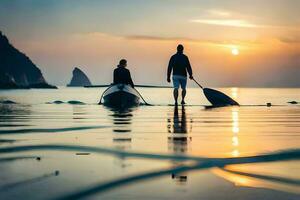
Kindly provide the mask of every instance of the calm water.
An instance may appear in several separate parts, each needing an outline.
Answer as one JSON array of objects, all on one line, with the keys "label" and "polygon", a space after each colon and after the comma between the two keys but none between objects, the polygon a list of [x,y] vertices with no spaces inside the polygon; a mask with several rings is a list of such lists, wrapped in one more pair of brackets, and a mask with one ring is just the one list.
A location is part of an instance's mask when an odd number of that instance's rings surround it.
[{"label": "calm water", "polygon": [[[205,109],[204,105],[209,105],[200,90],[196,88],[189,89],[186,101],[188,106],[178,108],[168,105],[172,103],[172,89],[154,89],[144,88],[139,90],[147,101],[156,106],[145,106],[123,111],[114,111],[97,104],[103,89],[61,88],[57,90],[22,90],[0,91],[0,100],[11,100],[18,104],[0,104],[0,199],[52,199],[73,197],[91,199],[261,199],[300,199],[300,150],[300,106],[286,103],[293,100],[300,101],[300,89],[257,89],[231,88],[221,89],[239,102],[243,106],[211,109]],[[263,155],[271,155],[268,163],[264,157],[251,158],[247,162],[239,157]],[[30,145],[50,145],[56,145],[28,151]],[[27,146],[21,151],[10,153],[4,153],[5,149],[15,150],[19,146]],[[232,160],[221,160],[215,158],[234,158],[235,164],[229,165]],[[270,101],[274,106],[270,107],[262,106]],[[57,100],[65,102],[61,104],[50,103]],[[70,152],[67,145],[76,146]],[[79,146],[98,147],[97,149],[79,147]],[[110,153],[106,150],[117,150]],[[281,151],[289,151],[283,155]],[[214,158],[208,161],[204,158]],[[146,154],[132,154],[137,152]],[[124,155],[123,151],[130,152]]]}]

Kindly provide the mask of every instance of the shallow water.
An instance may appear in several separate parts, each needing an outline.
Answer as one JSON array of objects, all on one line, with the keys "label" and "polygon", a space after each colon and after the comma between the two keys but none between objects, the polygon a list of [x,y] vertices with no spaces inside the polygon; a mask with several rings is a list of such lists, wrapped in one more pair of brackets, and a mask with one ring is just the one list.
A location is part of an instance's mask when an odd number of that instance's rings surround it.
[{"label": "shallow water", "polygon": [[[172,102],[171,89],[160,89],[140,88],[139,90],[146,100],[155,106],[146,106],[120,111],[112,110],[97,104],[103,88],[62,88],[55,90],[22,90],[0,91],[0,171],[0,199],[51,199],[75,197],[83,197],[89,199],[241,199],[300,199],[300,170],[299,166],[300,130],[300,106],[288,104],[287,101],[300,101],[300,89],[286,89],[226,88],[220,89],[238,101],[243,106],[207,109],[203,105],[209,105],[199,88],[189,88],[186,101],[188,105],[184,107],[169,106]],[[67,145],[105,148],[99,150],[76,147],[72,150],[50,146],[30,151],[20,151],[12,153],[4,153],[4,149],[32,145],[48,145],[51,144],[67,148]],[[240,157],[276,153],[288,150],[294,150],[282,156],[276,154],[271,156],[272,163],[259,157],[247,162]],[[213,159],[208,163],[198,158],[238,158],[235,164],[219,164],[227,161]],[[265,106],[267,102],[272,102],[272,107]],[[145,153],[138,156],[132,152]],[[17,103],[4,102],[6,99]],[[110,149],[119,151],[108,153]],[[124,150],[130,154],[122,154]],[[164,157],[167,153],[171,157]]]}]

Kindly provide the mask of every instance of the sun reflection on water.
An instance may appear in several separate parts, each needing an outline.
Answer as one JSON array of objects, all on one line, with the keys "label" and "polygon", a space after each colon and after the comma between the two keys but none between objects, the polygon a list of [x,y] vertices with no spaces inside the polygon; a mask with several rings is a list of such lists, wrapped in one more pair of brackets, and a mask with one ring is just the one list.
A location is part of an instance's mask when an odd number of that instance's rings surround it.
[{"label": "sun reflection on water", "polygon": [[240,130],[239,127],[239,117],[238,108],[232,108],[232,134],[233,132],[232,141],[233,150],[231,154],[233,155],[231,156],[238,157],[239,155],[239,151],[238,147],[239,145],[239,141],[238,134]]},{"label": "sun reflection on water", "polygon": [[231,96],[235,99],[237,99],[238,95],[238,88],[234,87],[232,88],[231,89]]}]

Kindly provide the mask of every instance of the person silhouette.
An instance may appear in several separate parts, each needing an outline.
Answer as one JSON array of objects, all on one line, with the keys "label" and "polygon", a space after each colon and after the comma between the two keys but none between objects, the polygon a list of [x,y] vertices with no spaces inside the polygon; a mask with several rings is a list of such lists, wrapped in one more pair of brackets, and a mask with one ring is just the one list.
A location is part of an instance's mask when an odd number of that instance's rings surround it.
[{"label": "person silhouette", "polygon": [[184,101],[186,94],[187,75],[187,71],[190,79],[193,79],[193,74],[191,66],[188,57],[184,54],[183,53],[184,47],[180,43],[177,47],[177,53],[173,55],[170,59],[167,71],[167,81],[170,82],[171,73],[173,72],[172,76],[173,86],[174,87],[173,94],[176,106],[178,103],[178,94],[179,86],[181,87],[182,91],[182,99],[181,104],[185,104],[185,101]]},{"label": "person silhouette", "polygon": [[127,69],[126,68],[127,64],[127,60],[123,59],[122,58],[119,62],[119,64],[115,70],[114,68],[113,79],[113,84],[128,84],[132,86],[134,89],[134,84],[131,77],[130,71]]}]

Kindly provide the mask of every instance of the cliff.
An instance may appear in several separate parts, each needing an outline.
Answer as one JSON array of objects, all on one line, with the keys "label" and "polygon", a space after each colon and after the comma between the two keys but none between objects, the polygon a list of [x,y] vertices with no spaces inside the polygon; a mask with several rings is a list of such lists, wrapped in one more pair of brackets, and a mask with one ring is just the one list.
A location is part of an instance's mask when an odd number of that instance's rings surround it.
[{"label": "cliff", "polygon": [[36,88],[56,88],[56,87],[48,84],[42,74],[40,70],[25,54],[21,52],[12,45],[9,41],[5,35],[4,36],[0,30],[0,76],[1,80],[0,83],[0,88],[3,89],[25,88],[29,88],[33,86]]},{"label": "cliff", "polygon": [[73,74],[72,78],[70,82],[67,86],[70,87],[75,87],[86,86],[90,86],[91,84],[90,80],[89,79],[85,73],[81,70],[79,68],[75,67],[72,73]]}]

